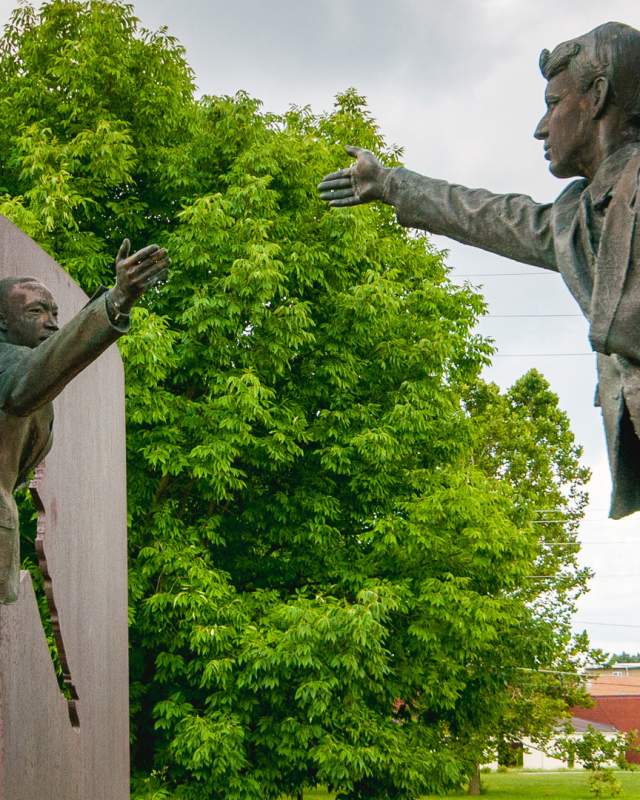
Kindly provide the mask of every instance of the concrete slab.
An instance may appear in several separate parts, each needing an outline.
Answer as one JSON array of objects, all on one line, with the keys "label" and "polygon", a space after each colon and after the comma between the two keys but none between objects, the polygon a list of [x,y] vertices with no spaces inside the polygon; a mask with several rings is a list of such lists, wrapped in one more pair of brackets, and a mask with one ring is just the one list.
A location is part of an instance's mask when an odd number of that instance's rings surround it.
[{"label": "concrete slab", "polygon": [[[127,800],[129,792],[126,505],[126,474],[123,370],[117,347],[113,346],[71,383],[55,402],[54,446],[37,473],[34,490],[41,510],[37,534],[46,572],[46,587],[54,622],[59,628],[58,645],[67,663],[66,682],[76,699],[69,702],[60,691],[44,635],[29,574],[22,572],[19,599],[14,605],[0,606],[0,800]],[[39,246],[4,218],[0,216],[0,277],[32,275],[49,287],[58,303],[63,324],[87,302],[87,296]]]}]

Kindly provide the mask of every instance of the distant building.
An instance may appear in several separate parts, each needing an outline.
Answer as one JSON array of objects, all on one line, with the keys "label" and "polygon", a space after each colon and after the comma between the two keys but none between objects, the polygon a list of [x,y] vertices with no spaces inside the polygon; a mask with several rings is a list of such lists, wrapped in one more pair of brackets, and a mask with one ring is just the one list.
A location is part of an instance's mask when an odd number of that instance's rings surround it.
[{"label": "distant building", "polygon": [[[590,708],[574,707],[571,713],[580,718],[595,723],[613,726],[623,732],[640,731],[640,663],[617,663],[607,668],[593,667],[587,669],[587,690],[594,700],[594,706]],[[640,752],[628,751],[627,760],[634,763],[640,763]]]},{"label": "distant building", "polygon": [[587,689],[592,697],[629,696],[640,696],[640,663],[616,663],[608,667],[588,667],[586,671],[587,677]]},{"label": "distant building", "polygon": [[[522,766],[527,769],[550,770],[573,768],[579,768],[583,765],[579,762],[571,763],[550,757],[542,751],[537,749],[533,744],[525,742],[523,753]],[[614,738],[620,732],[614,725],[589,720],[574,716],[570,720],[573,732],[569,735],[573,738],[578,738],[585,734],[590,726],[600,732],[608,739]]]},{"label": "distant building", "polygon": [[[585,734],[590,726],[609,739],[615,738],[618,733],[635,731],[639,733],[637,741],[640,746],[640,663],[617,663],[607,667],[586,667],[586,689],[593,699],[595,704],[590,708],[574,706],[571,710],[571,726],[574,731],[568,735],[577,738]],[[551,770],[582,767],[579,762],[569,763],[549,756],[528,740],[512,743],[504,766],[515,766],[538,770]],[[640,764],[640,753],[630,749],[626,755],[629,762]],[[486,765],[494,769],[499,766],[498,760]]]},{"label": "distant building", "polygon": [[[495,769],[499,766],[514,766],[534,770],[554,770],[572,768],[581,768],[582,764],[578,761],[574,763],[551,757],[526,738],[523,742],[513,742],[508,757],[508,763],[501,764],[496,760],[484,766]],[[589,727],[601,732],[608,740],[614,738],[620,732],[614,725],[592,721],[573,716],[570,721],[573,731],[566,735],[563,726],[558,731],[562,736],[567,735],[573,738],[579,738],[586,733]]]}]

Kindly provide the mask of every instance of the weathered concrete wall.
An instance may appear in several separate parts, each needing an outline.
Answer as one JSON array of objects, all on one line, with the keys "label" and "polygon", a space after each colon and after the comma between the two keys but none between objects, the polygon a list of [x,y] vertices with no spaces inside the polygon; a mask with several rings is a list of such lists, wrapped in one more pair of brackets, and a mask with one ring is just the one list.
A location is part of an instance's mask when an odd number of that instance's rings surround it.
[{"label": "weathered concrete wall", "polygon": [[[0,800],[127,800],[129,791],[125,445],[123,370],[117,348],[113,346],[73,381],[55,402],[54,446],[38,472],[35,491],[43,510],[39,521],[39,537],[50,578],[49,588],[69,669],[68,681],[79,698],[70,705],[59,689],[41,624],[29,573],[22,573],[18,603],[0,607]],[[88,301],[86,296],[45,252],[4,218],[0,216],[0,276],[31,275],[45,283],[58,301],[62,325]]]}]

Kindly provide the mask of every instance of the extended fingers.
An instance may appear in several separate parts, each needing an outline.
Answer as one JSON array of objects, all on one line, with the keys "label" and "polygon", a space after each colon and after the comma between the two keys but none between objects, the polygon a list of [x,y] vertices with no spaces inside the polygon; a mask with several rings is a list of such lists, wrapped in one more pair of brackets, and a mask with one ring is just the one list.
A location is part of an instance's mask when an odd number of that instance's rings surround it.
[{"label": "extended fingers", "polygon": [[[149,258],[160,253],[161,249],[157,244],[152,244],[134,253],[123,260],[123,266],[127,269],[143,262]],[[166,253],[166,251],[162,249],[162,253]]]},{"label": "extended fingers", "polygon": [[345,179],[350,180],[352,173],[351,167],[347,167],[339,170],[333,173],[328,174],[322,179],[322,183],[338,180]]},{"label": "extended fingers", "polygon": [[170,265],[171,261],[169,257],[165,255],[163,258],[153,261],[144,268],[139,268],[138,274],[142,276],[145,281],[150,276],[162,271],[167,270]]},{"label": "extended fingers", "polygon": [[352,186],[352,181],[351,177],[343,178],[332,178],[328,176],[319,183],[317,188],[322,192],[323,191],[345,188]]},{"label": "extended fingers", "polygon": [[167,277],[169,264],[168,258],[166,262],[167,263],[155,265],[142,272],[137,274],[135,279],[133,282],[136,287],[138,287],[139,291],[143,291],[161,281]]},{"label": "extended fingers", "polygon": [[327,191],[322,191],[319,195],[321,199],[327,201],[331,201],[351,197],[355,197],[356,193],[353,187],[345,189],[334,189]]},{"label": "extended fingers", "polygon": [[329,206],[334,207],[345,207],[357,205],[361,204],[362,202],[358,196],[353,194],[349,197],[345,197],[344,199],[334,199],[328,201]]},{"label": "extended fingers", "polygon": [[332,205],[334,201],[355,197],[356,192],[353,183],[351,169],[347,168],[332,174],[325,177],[318,186],[320,199],[327,201]]},{"label": "extended fingers", "polygon": [[130,240],[127,238],[125,238],[119,248],[118,253],[116,257],[116,263],[121,261],[127,258],[130,251]]},{"label": "extended fingers", "polygon": [[164,281],[168,278],[168,267],[167,267],[146,277],[144,283],[144,291]]},{"label": "extended fingers", "polygon": [[171,263],[166,250],[162,249],[153,254],[147,258],[132,265],[127,269],[130,279],[136,282],[148,274],[152,274],[168,267]]}]

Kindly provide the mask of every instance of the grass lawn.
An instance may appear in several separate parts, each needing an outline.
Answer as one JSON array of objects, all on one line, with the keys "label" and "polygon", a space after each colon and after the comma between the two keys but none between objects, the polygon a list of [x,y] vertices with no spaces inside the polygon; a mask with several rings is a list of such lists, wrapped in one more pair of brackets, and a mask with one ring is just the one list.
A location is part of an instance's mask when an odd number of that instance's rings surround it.
[{"label": "grass lawn", "polygon": [[[588,781],[588,773],[584,771],[550,772],[527,772],[514,770],[507,773],[493,773],[482,775],[483,783],[487,791],[483,797],[499,800],[578,800],[593,800],[593,795],[589,792]],[[620,800],[640,800],[640,772],[617,772],[616,775],[623,788]],[[450,796],[461,798],[469,796],[463,793]]]},{"label": "grass lawn", "polygon": [[[481,796],[489,800],[493,798],[500,800],[594,800],[588,788],[588,773],[581,771],[569,772],[526,772],[514,770],[507,773],[482,774],[483,784],[487,793]],[[624,788],[618,800],[640,800],[640,771],[636,772],[617,772],[616,775]],[[331,800],[332,796],[321,790],[309,790],[304,793],[305,800]],[[468,798],[467,793],[448,795],[449,798]],[[429,800],[438,800],[433,795]]]}]

